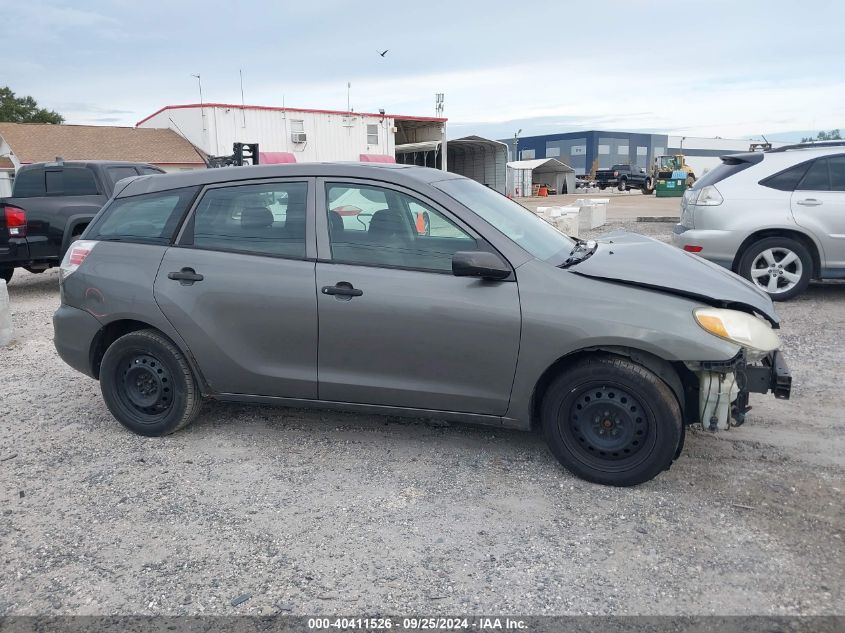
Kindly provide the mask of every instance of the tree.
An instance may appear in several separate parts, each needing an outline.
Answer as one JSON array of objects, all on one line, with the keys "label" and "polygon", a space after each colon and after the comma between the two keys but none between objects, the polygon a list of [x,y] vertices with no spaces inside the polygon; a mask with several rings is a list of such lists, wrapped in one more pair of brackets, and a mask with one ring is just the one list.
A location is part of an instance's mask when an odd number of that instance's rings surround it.
[{"label": "tree", "polygon": [[39,108],[37,103],[31,96],[17,97],[9,87],[0,87],[0,122],[44,123],[60,124],[64,122],[64,117],[58,113],[44,108]]},{"label": "tree", "polygon": [[839,128],[828,132],[822,131],[819,132],[816,138],[809,137],[803,138],[801,142],[826,141],[837,140],[842,140]]}]

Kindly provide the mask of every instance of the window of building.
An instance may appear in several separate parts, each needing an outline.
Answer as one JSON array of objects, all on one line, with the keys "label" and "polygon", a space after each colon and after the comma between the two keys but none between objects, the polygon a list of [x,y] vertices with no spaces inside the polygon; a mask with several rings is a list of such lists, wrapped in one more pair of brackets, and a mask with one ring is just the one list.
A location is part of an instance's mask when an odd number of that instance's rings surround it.
[{"label": "window of building", "polygon": [[629,146],[627,145],[619,145],[617,149],[617,154],[623,156],[628,156],[629,152]]},{"label": "window of building", "polygon": [[379,128],[378,124],[367,124],[367,144],[373,146],[379,144]]},{"label": "window of building", "polygon": [[551,146],[553,147],[547,147],[546,152],[546,156],[550,158],[557,157],[559,157],[561,152],[560,151],[560,147],[555,147]]},{"label": "window of building", "polygon": [[573,156],[586,155],[586,145],[573,145],[571,148],[571,155]]},{"label": "window of building", "polygon": [[644,146],[637,146],[637,151],[636,149],[637,156],[647,156],[648,152],[648,148]]},{"label": "window of building", "polygon": [[326,189],[328,207],[327,214],[332,257],[334,261],[354,264],[408,268],[441,272],[451,272],[451,262],[454,252],[477,249],[476,240],[434,208],[411,196],[391,189],[338,183],[329,183]]},{"label": "window of building", "polygon": [[304,132],[304,120],[290,120],[290,128],[292,133]]},{"label": "window of building", "polygon": [[194,213],[192,235],[187,238],[195,247],[213,250],[221,250],[300,258],[305,256],[307,184],[303,182],[288,182],[253,185],[243,185],[211,189],[203,196]]},{"label": "window of building", "polygon": [[526,149],[521,151],[521,159],[523,160],[527,160],[534,159],[535,157],[535,150],[533,149]]},{"label": "window of building", "polygon": [[609,155],[610,153],[610,146],[606,144],[602,144],[598,145],[598,154],[601,155]]},{"label": "window of building", "polygon": [[182,217],[197,191],[196,186],[117,199],[108,206],[91,231],[91,239],[102,239],[119,238],[123,241],[150,241],[158,243],[166,243],[171,240]]}]

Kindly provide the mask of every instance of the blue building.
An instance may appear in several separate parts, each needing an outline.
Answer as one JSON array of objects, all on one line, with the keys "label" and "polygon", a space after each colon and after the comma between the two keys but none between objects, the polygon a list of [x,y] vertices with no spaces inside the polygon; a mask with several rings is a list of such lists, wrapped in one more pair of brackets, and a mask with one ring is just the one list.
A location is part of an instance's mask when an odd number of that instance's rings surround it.
[{"label": "blue building", "polygon": [[687,161],[699,176],[719,163],[719,156],[732,153],[748,151],[750,140],[736,139],[687,137],[658,134],[590,130],[518,138],[518,158],[514,151],[514,138],[500,140],[509,146],[511,160],[524,160],[544,158],[554,158],[572,167],[578,175],[590,174],[593,168],[609,168],[616,164],[629,164],[648,168],[657,155],[684,153]]}]

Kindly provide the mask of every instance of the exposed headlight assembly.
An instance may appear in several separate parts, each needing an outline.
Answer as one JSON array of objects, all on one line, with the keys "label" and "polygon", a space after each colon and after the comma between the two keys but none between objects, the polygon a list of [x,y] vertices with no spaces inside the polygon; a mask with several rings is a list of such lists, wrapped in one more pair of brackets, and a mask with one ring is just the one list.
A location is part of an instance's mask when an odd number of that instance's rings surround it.
[{"label": "exposed headlight assembly", "polygon": [[769,323],[752,315],[736,310],[713,308],[700,308],[693,311],[697,322],[703,329],[712,334],[740,345],[748,350],[748,359],[752,361],[759,360],[767,354],[779,348],[782,343]]}]

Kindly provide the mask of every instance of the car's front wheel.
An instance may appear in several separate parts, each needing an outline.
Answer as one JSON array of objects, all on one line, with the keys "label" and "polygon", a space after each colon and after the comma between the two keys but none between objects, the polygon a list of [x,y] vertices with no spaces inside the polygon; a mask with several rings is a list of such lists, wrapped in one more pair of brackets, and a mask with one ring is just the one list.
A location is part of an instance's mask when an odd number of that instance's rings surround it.
[{"label": "car's front wheel", "polygon": [[739,263],[739,273],[758,287],[768,293],[772,300],[781,301],[789,300],[805,290],[812,276],[813,263],[811,254],[803,244],[793,239],[785,237],[770,237],[755,242],[744,252]]},{"label": "car's front wheel", "polygon": [[156,330],[149,329],[132,332],[119,338],[108,347],[102,359],[99,379],[104,400],[111,413],[124,426],[138,434],[148,436],[160,436],[172,433],[188,425],[198,414],[201,404],[201,395],[191,369],[181,351],[170,341]]},{"label": "car's front wheel", "polygon": [[548,445],[561,464],[581,478],[600,484],[619,486],[632,486],[648,481],[671,466],[682,437],[682,420],[679,404],[668,386],[651,371],[625,358],[609,356],[597,356],[577,363],[560,374],[546,390],[541,408],[541,422]]}]

